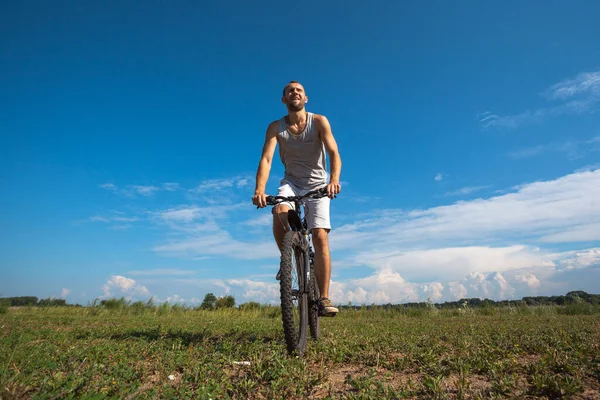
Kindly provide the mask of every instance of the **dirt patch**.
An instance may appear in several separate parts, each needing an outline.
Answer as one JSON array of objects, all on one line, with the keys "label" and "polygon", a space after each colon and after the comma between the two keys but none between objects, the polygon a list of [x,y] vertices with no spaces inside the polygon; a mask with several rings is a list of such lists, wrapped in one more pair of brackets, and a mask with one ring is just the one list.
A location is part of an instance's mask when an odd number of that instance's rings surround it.
[{"label": "dirt patch", "polygon": [[600,391],[599,391],[592,389],[584,389],[583,393],[575,395],[572,399],[579,400],[596,400],[600,399]]},{"label": "dirt patch", "polygon": [[531,354],[527,355],[521,355],[517,357],[516,358],[516,362],[518,365],[526,367],[536,363],[540,361],[541,360],[541,356],[536,354]]},{"label": "dirt patch", "polygon": [[25,395],[29,392],[33,390],[33,388],[28,386],[21,385],[17,383],[8,382],[5,387],[0,390],[0,399],[13,400],[27,398]]},{"label": "dirt patch", "polygon": [[488,381],[487,377],[479,375],[474,375],[468,374],[462,382],[459,374],[454,374],[445,378],[442,383],[442,388],[448,393],[458,393],[462,387],[464,393],[477,392],[481,393],[489,391],[493,385]]},{"label": "dirt patch", "polygon": [[153,374],[146,376],[143,383],[139,386],[136,392],[132,393],[124,399],[129,400],[136,398],[144,392],[151,389],[158,383],[161,381],[161,375],[158,371],[154,371]]},{"label": "dirt patch", "polygon": [[352,376],[361,375],[361,371],[365,368],[360,366],[350,365],[345,365],[338,369],[333,370],[328,377],[328,383],[333,387],[340,387],[345,385],[345,381],[348,376]]},{"label": "dirt patch", "polygon": [[322,398],[330,396],[337,393],[337,394],[345,392],[348,385],[345,382],[348,375],[353,376],[359,375],[364,368],[360,366],[347,364],[349,365],[336,365],[332,368],[325,371],[326,377],[326,381],[320,385],[316,387],[315,391],[312,394],[311,398]]},{"label": "dirt patch", "polygon": [[335,365],[325,370],[326,381],[317,387],[310,398],[322,398],[331,396],[336,397],[353,391],[352,386],[347,381],[348,377],[355,380],[362,378],[370,378],[376,382],[380,382],[390,387],[395,390],[404,389],[408,387],[416,388],[424,374],[416,373],[391,371],[381,367],[372,367],[349,364],[344,365]]},{"label": "dirt patch", "polygon": [[239,379],[244,377],[247,373],[248,372],[251,365],[239,364],[231,364],[233,365],[227,367],[222,370],[229,379],[235,379],[233,378]]},{"label": "dirt patch", "polygon": [[580,400],[596,400],[600,399],[600,382],[596,380],[591,378],[586,378],[588,379],[584,379],[583,386],[585,388],[583,392],[578,394],[573,397],[573,399]]}]

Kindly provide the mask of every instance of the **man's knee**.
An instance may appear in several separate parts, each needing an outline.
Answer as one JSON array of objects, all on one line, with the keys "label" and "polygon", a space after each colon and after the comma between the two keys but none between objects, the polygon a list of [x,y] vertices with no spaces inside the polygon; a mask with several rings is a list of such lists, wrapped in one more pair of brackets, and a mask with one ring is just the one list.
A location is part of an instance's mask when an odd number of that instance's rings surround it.
[{"label": "man's knee", "polygon": [[328,234],[330,230],[329,229],[321,228],[315,228],[312,230],[313,242],[317,245],[326,245],[328,241]]},{"label": "man's knee", "polygon": [[289,225],[288,222],[288,212],[291,208],[288,206],[283,204],[279,204],[274,207],[272,211],[273,215],[273,221],[275,229],[282,229],[287,230]]}]

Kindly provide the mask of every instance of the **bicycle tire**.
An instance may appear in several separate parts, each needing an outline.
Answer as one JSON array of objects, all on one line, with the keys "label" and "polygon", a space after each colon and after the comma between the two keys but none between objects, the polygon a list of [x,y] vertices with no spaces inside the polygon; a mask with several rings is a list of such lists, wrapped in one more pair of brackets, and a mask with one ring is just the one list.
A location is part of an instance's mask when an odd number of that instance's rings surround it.
[{"label": "bicycle tire", "polygon": [[[307,341],[308,309],[307,293],[303,289],[303,273],[305,260],[301,233],[294,231],[288,231],[284,237],[282,249],[280,268],[280,295],[283,327],[286,346],[289,354],[294,354],[303,355],[306,348]],[[294,282],[294,273],[297,278],[297,282]],[[293,301],[297,298],[297,304]]]},{"label": "bicycle tire", "polygon": [[316,278],[314,271],[314,268],[311,264],[310,271],[310,285],[311,287],[309,293],[309,325],[311,337],[315,340],[319,340],[320,334],[320,321],[319,314],[318,301],[320,297],[320,293]]}]

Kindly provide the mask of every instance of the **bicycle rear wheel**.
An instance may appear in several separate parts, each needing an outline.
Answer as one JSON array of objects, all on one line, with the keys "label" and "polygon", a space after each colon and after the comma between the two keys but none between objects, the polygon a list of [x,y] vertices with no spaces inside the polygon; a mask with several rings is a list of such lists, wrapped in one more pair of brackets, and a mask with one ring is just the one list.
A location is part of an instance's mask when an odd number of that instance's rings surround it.
[{"label": "bicycle rear wheel", "polygon": [[303,271],[305,271],[305,252],[302,245],[302,236],[299,232],[291,231],[284,236],[281,259],[280,270],[280,293],[283,327],[287,350],[291,355],[295,352],[299,355],[303,355],[306,348],[307,338],[308,312],[308,298],[307,294],[304,290],[303,280]]}]

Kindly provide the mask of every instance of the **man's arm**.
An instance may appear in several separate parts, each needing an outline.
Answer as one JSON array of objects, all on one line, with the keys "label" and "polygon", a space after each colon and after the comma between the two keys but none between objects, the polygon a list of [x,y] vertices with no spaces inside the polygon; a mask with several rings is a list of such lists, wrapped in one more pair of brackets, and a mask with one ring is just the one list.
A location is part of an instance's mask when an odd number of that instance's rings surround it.
[{"label": "man's arm", "polygon": [[327,118],[322,115],[315,116],[315,119],[321,140],[324,144],[329,157],[330,175],[330,182],[328,186],[328,191],[330,198],[341,191],[340,182],[341,169],[342,163],[337,144],[332,132],[330,124]]},{"label": "man's arm", "polygon": [[277,132],[277,122],[272,122],[267,129],[261,157],[256,176],[256,182],[254,195],[252,199],[253,204],[262,207],[266,207],[266,198],[265,191],[272,163],[273,155],[277,144],[277,140],[276,136]]}]

